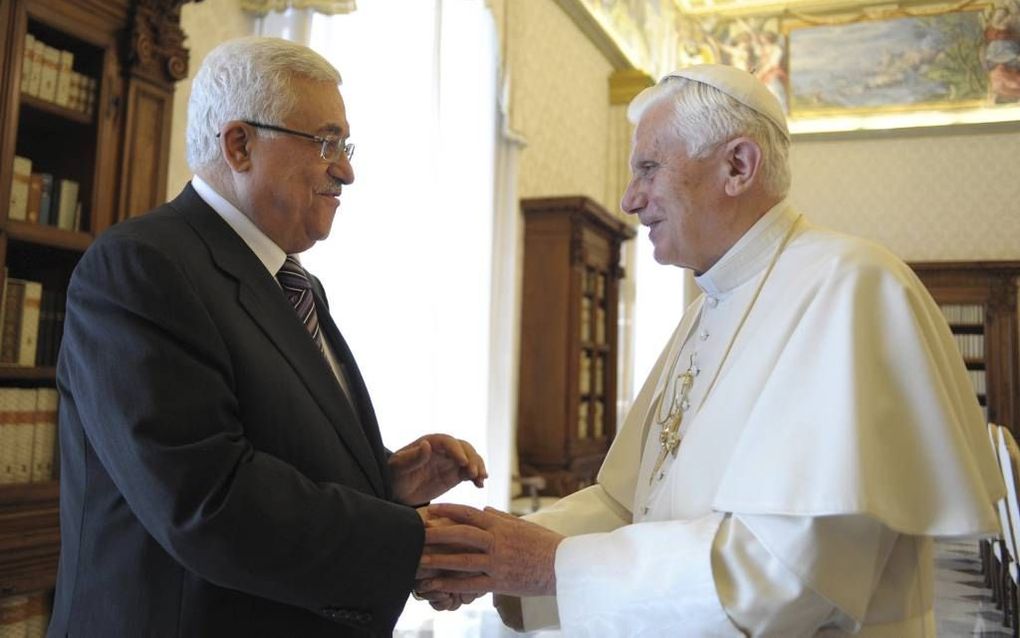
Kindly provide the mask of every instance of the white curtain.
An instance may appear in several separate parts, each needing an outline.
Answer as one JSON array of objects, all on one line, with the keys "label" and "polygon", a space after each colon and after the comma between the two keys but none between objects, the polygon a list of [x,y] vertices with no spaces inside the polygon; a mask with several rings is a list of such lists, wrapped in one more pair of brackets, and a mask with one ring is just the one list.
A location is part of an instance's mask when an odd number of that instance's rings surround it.
[{"label": "white curtain", "polygon": [[634,310],[634,351],[633,386],[629,397],[636,396],[664,347],[668,342],[680,319],[687,304],[692,301],[697,291],[689,270],[659,264],[653,259],[654,248],[648,236],[648,227],[638,226],[631,248],[636,251],[634,279],[636,283],[636,292]]},{"label": "white curtain", "polygon": [[307,45],[310,41],[312,23],[315,12],[310,9],[288,8],[283,11],[267,13],[256,20],[255,30],[256,35],[282,38]]},{"label": "white curtain", "polygon": [[[342,89],[357,151],[354,159],[355,183],[344,190],[332,235],[305,254],[304,263],[324,281],[333,314],[354,351],[373,398],[385,442],[392,450],[427,432],[447,432],[472,442],[485,458],[491,475],[484,491],[461,485],[440,500],[508,507],[516,351],[513,346],[515,300],[513,248],[516,237],[514,221],[496,215],[515,181],[500,137],[497,98],[498,45],[492,16],[481,0],[362,0],[356,13],[335,17],[313,16],[309,44],[333,62],[344,78]],[[491,608],[483,601],[457,614],[438,614],[425,604],[410,600],[397,626],[397,635],[473,635],[482,621],[492,623]]]},{"label": "white curtain", "polygon": [[362,0],[354,13],[332,17],[293,10],[264,18],[259,33],[304,41],[328,58],[343,74],[342,90],[357,152],[354,158],[355,183],[344,190],[331,236],[303,255],[304,264],[324,281],[333,315],[353,349],[372,395],[386,445],[393,450],[428,432],[446,432],[471,441],[486,458],[492,476],[484,492],[463,485],[442,499],[506,508],[509,491],[509,453],[505,399],[491,396],[494,371],[506,378],[502,353],[496,358],[494,340],[494,299],[502,293],[493,289],[495,143],[497,139],[497,46],[493,19],[481,0]]}]

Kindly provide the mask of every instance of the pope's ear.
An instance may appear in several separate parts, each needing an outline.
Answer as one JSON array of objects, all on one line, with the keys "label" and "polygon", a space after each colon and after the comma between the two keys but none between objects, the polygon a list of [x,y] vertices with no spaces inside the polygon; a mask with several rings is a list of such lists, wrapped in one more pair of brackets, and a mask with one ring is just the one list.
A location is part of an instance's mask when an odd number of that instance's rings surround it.
[{"label": "pope's ear", "polygon": [[248,125],[238,121],[232,121],[226,123],[221,129],[218,136],[221,155],[233,172],[245,172],[251,169],[251,152],[254,139],[254,133]]},{"label": "pope's ear", "polygon": [[725,186],[727,195],[736,196],[746,192],[759,177],[762,154],[761,148],[753,139],[746,137],[738,137],[727,143],[725,151],[728,173]]}]

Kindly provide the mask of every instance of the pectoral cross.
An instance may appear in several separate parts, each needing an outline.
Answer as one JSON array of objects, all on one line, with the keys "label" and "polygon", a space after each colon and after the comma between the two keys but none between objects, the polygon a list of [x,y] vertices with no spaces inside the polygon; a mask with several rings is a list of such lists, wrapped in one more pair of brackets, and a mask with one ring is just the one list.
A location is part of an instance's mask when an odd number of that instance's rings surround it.
[{"label": "pectoral cross", "polygon": [[689,407],[688,395],[698,370],[694,364],[694,356],[692,355],[691,364],[687,370],[679,376],[675,385],[670,407],[665,422],[660,423],[660,432],[659,439],[661,450],[649,479],[651,485],[659,473],[667,457],[671,455],[676,458],[681,440],[680,428],[684,413]]}]

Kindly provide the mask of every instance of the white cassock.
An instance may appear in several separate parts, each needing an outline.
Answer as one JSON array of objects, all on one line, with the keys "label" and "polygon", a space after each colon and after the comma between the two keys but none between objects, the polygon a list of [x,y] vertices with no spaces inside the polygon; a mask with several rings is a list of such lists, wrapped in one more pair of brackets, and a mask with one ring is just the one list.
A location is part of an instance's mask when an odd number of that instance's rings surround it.
[{"label": "white cassock", "polygon": [[[903,638],[934,636],[932,536],[980,536],[997,528],[993,504],[1004,491],[988,441],[980,409],[948,327],[923,285],[905,264],[875,244],[810,225],[784,202],[769,211],[697,282],[703,293],[690,307],[636,399],[599,474],[597,483],[528,518],[567,535],[556,554],[557,596],[522,600],[526,630],[559,624],[567,636],[843,636]],[[660,453],[659,424],[675,397],[686,399],[680,446],[652,476]],[[684,370],[695,375],[685,398],[676,381]]]}]

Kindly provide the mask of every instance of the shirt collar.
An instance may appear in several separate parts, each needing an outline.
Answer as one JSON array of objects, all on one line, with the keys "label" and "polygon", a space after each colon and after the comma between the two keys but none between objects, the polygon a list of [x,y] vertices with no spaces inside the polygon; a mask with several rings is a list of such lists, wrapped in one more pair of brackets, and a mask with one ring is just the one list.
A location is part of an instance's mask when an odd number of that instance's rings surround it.
[{"label": "shirt collar", "polygon": [[765,268],[777,247],[799,216],[785,198],[761,217],[711,268],[701,275],[694,278],[697,284],[708,296],[719,296],[730,292],[750,279]]},{"label": "shirt collar", "polygon": [[286,259],[287,254],[256,226],[253,221],[217,192],[198,175],[194,175],[191,180],[192,186],[201,199],[207,203],[237,234],[253,252],[274,278]]}]

